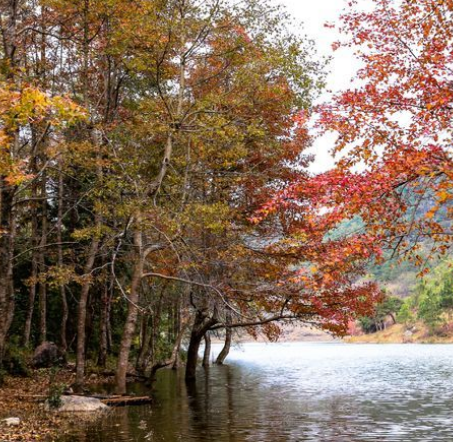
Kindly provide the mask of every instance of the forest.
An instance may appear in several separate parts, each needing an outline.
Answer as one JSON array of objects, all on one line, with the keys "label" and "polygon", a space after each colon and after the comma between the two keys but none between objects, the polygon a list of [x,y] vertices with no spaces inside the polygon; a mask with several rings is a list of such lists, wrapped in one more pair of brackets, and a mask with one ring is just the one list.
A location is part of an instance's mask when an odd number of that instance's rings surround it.
[{"label": "forest", "polygon": [[[314,43],[294,31],[288,11],[267,0],[2,0],[0,10],[0,382],[7,382],[11,375],[29,375],[35,349],[52,344],[58,347],[58,360],[74,364],[73,390],[83,392],[88,372],[95,366],[113,372],[116,394],[126,394],[128,376],[151,380],[159,369],[184,367],[186,380],[196,378],[200,348],[215,338],[226,343],[217,363],[223,364],[236,332],[278,340],[282,325],[305,324],[342,338],[354,322],[373,317],[386,298],[386,275],[410,268],[412,289],[405,285],[389,312],[405,325],[421,318],[433,329],[451,317],[453,286],[450,261],[453,179],[451,110],[453,105],[452,72],[452,0],[373,0],[371,12],[354,0],[347,5],[338,25],[344,36],[332,49],[353,48],[362,65],[351,87],[323,100],[329,61],[317,55]],[[334,169],[313,174],[309,168],[315,158],[307,151],[325,133],[336,133],[334,144],[324,148],[337,158]]]}]

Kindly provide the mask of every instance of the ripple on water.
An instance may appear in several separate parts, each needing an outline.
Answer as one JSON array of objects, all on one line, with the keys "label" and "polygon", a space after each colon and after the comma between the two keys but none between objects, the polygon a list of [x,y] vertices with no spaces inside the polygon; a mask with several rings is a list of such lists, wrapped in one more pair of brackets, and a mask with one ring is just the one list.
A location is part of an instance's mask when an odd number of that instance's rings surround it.
[{"label": "ripple on water", "polygon": [[231,351],[228,367],[210,367],[208,372],[200,371],[196,384],[185,384],[182,374],[169,371],[161,372],[155,390],[156,403],[151,406],[135,407],[113,410],[103,421],[76,430],[69,436],[62,437],[61,442],[110,442],[163,441],[232,442],[321,441],[331,442],[394,441],[453,441],[453,395],[453,346],[429,345],[350,345],[339,343],[312,343],[266,344],[257,343],[244,345]]}]

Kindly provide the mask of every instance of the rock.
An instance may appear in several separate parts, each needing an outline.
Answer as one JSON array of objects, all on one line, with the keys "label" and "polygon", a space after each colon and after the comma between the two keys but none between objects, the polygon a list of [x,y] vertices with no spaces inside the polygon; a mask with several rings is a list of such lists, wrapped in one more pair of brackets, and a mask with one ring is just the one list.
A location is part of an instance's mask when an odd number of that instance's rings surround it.
[{"label": "rock", "polygon": [[74,394],[74,391],[72,386],[70,386],[66,387],[63,391],[63,394],[67,395],[71,395]]},{"label": "rock", "polygon": [[33,357],[32,362],[33,367],[38,368],[49,368],[56,365],[64,362],[64,356],[57,346],[57,345],[51,342],[44,342],[35,349]]},{"label": "rock", "polygon": [[403,339],[403,343],[412,343],[413,339],[413,335],[414,335],[412,331],[411,330],[407,330],[404,332]]},{"label": "rock", "polygon": [[[110,408],[98,399],[92,397],[76,396],[61,396],[61,405],[53,411],[60,412],[87,412],[102,411]],[[45,406],[47,410],[51,409],[47,403]]]},{"label": "rock", "polygon": [[11,417],[11,418],[4,419],[3,422],[5,422],[7,426],[19,426],[21,422],[20,418],[15,417]]}]

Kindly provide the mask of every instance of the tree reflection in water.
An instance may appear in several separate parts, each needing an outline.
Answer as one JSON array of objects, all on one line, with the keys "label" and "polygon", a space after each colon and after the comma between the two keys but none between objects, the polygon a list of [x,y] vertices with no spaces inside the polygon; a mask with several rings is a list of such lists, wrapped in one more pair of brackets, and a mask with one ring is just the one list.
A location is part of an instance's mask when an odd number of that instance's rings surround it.
[{"label": "tree reflection in water", "polygon": [[[361,346],[333,343],[329,344],[247,344],[245,352],[233,351],[228,365],[199,368],[196,382],[185,383],[184,372],[165,370],[160,373],[153,392],[156,401],[151,405],[113,410],[104,420],[75,430],[73,435],[63,437],[60,442],[147,442],[299,442],[310,441],[343,442],[386,441],[398,442],[415,441],[442,441],[453,440],[453,399],[450,393],[453,389],[453,346],[375,346],[369,345]],[[130,385],[131,391],[137,394],[150,393],[138,385]]]}]

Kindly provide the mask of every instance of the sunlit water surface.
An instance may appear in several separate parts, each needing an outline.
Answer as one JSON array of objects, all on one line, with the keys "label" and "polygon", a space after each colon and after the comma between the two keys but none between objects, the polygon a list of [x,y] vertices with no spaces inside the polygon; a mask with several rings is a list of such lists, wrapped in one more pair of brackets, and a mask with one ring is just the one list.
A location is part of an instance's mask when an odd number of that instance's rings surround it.
[{"label": "sunlit water surface", "polygon": [[[234,348],[229,357],[227,366],[210,368],[207,372],[200,368],[196,384],[186,384],[180,372],[162,371],[154,388],[155,403],[150,406],[128,407],[114,410],[97,423],[88,424],[74,430],[73,434],[61,438],[65,442],[199,441],[226,442],[327,441],[453,441],[453,346],[429,345],[351,345],[339,343],[311,343],[265,344],[256,343]],[[214,354],[220,349],[216,345]]]}]

